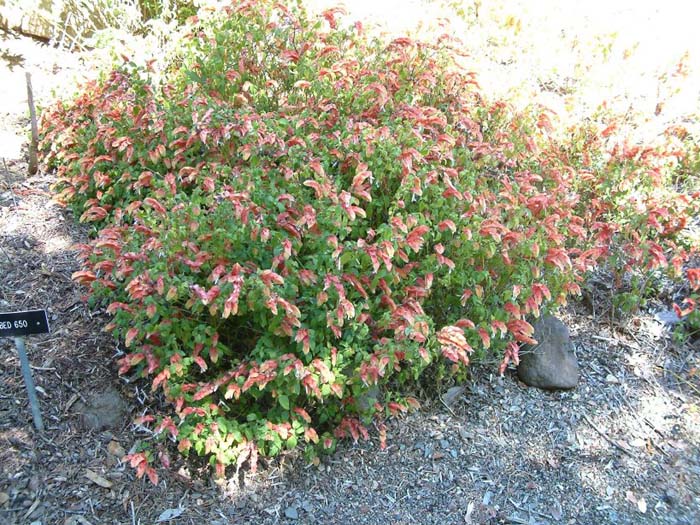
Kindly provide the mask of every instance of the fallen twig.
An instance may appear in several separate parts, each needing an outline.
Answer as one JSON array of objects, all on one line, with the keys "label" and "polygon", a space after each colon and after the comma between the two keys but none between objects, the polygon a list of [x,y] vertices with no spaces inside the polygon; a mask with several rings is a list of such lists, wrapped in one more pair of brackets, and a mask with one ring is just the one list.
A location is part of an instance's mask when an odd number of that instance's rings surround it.
[{"label": "fallen twig", "polygon": [[442,396],[438,396],[441,402],[450,413],[456,418],[458,418],[457,414],[453,411],[451,407],[443,400]]},{"label": "fallen twig", "polygon": [[596,335],[592,335],[591,337],[596,340],[612,343],[619,344],[620,342],[618,340],[603,336]]},{"label": "fallen twig", "polygon": [[528,509],[521,507],[517,504],[510,498],[509,497],[509,501],[513,506],[513,507],[522,512],[525,512],[535,514],[546,519],[552,520],[555,518],[554,517],[545,513],[540,512],[536,510]]},{"label": "fallen twig", "polygon": [[626,347],[635,350],[639,350],[639,345],[636,346],[630,343],[624,341],[620,339],[616,339],[603,336],[595,335],[591,335],[592,339]]},{"label": "fallen twig", "polygon": [[682,382],[697,394],[700,395],[700,390],[697,388],[689,381],[673,371],[661,366],[656,366],[654,367],[663,371],[668,372],[675,377],[678,381]]},{"label": "fallen twig", "polygon": [[662,449],[660,445],[658,445],[652,437],[649,437],[648,439],[652,446],[656,449],[662,454],[667,457],[669,457],[669,454],[663,449]]},{"label": "fallen twig", "polygon": [[610,438],[597,428],[595,424],[590,420],[586,414],[583,414],[583,419],[603,438],[609,443],[620,450],[634,458],[636,458],[635,454],[624,447]]}]

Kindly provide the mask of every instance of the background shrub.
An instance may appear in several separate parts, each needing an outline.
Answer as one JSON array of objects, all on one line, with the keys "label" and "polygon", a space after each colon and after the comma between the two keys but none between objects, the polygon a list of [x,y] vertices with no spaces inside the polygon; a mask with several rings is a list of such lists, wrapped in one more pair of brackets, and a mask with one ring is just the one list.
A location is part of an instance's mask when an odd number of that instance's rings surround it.
[{"label": "background shrub", "polygon": [[[575,127],[564,142],[550,136],[554,117],[540,107],[518,112],[503,102],[488,101],[449,36],[428,44],[400,37],[388,43],[364,36],[361,26],[343,27],[334,9],[315,19],[298,9],[266,2],[241,2],[193,22],[178,57],[154,70],[127,62],[100,81],[87,85],[75,100],[58,104],[43,114],[43,159],[57,170],[59,196],[82,220],[95,226],[95,239],[80,250],[84,266],[73,278],[90,285],[91,301],[106,305],[114,320],[107,326],[126,346],[119,372],[138,372],[173,406],[173,413],[140,418],[160,435],[177,441],[180,452],[207,455],[221,475],[230,463],[237,466],[306,442],[309,453],[333,449],[338,438],[368,436],[367,427],[374,421],[384,441],[383,418],[417,405],[409,387],[430,366],[439,373],[462,373],[471,359],[498,356],[501,372],[518,357],[518,344],[533,342],[531,320],[577,293],[586,270],[604,261],[621,274],[636,268],[681,267],[694,247],[682,237],[688,219],[698,212],[698,193],[672,184],[684,152],[673,132],[656,148],[632,145],[616,138],[614,120],[604,130]],[[131,455],[132,465],[155,480],[148,451]]]}]

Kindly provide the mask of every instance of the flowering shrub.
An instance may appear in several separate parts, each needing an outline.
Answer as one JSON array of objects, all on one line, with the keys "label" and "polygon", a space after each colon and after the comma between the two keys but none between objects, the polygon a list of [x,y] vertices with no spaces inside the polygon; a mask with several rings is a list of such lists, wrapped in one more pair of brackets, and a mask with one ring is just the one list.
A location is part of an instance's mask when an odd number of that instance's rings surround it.
[{"label": "flowering shrub", "polygon": [[[108,326],[128,350],[119,362],[121,373],[136,370],[173,406],[173,412],[138,420],[177,442],[180,452],[207,455],[220,475],[228,464],[237,466],[306,442],[309,451],[332,450],[340,437],[365,438],[373,421],[384,443],[383,418],[418,404],[401,388],[432,365],[458,373],[475,357],[500,355],[502,371],[518,358],[518,344],[534,342],[530,320],[576,293],[586,271],[601,260],[613,260],[620,271],[637,266],[665,266],[670,249],[677,249],[671,263],[679,268],[691,249],[676,242],[688,216],[697,212],[697,196],[664,189],[681,152],[670,147],[653,149],[612,143],[611,130],[573,129],[570,145],[549,138],[553,117],[541,109],[518,115],[506,103],[488,103],[447,36],[431,44],[400,38],[387,44],[363,35],[361,25],[340,28],[337,10],[326,11],[320,21],[272,2],[238,2],[205,20],[192,21],[191,34],[178,60],[167,66],[161,82],[150,71],[127,62],[103,80],[86,86],[74,101],[57,104],[42,115],[44,162],[57,168],[59,198],[96,229],[96,238],[80,250],[84,267],[73,278],[90,286],[91,300],[105,304],[113,319]],[[147,451],[131,455],[132,466],[156,480]]]}]

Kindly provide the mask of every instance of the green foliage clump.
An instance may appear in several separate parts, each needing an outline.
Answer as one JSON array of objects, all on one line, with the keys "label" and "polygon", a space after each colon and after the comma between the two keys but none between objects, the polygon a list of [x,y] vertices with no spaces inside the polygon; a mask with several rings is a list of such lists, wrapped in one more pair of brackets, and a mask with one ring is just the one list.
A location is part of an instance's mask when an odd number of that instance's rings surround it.
[{"label": "green foliage clump", "polygon": [[141,15],[144,21],[166,17],[168,18],[172,17],[180,23],[184,23],[188,18],[197,15],[197,8],[195,0],[176,0],[172,1],[154,0],[139,0],[138,3]]},{"label": "green foliage clump", "polygon": [[[150,71],[127,62],[101,81],[87,85],[75,100],[58,104],[43,115],[43,150],[46,163],[57,168],[59,197],[96,230],[95,240],[81,248],[84,267],[73,278],[90,285],[91,301],[105,304],[113,319],[108,328],[125,343],[119,372],[138,372],[173,406],[173,413],[139,419],[177,442],[179,451],[208,456],[218,471],[305,443],[310,454],[334,449],[337,438],[368,436],[368,424],[376,424],[384,441],[384,418],[418,404],[405,390],[430,366],[460,374],[474,357],[498,356],[502,370],[518,357],[518,343],[533,342],[530,320],[576,293],[587,269],[614,254],[619,268],[663,265],[683,218],[698,207],[690,198],[663,213],[653,211],[672,202],[657,184],[675,162],[674,151],[612,148],[596,133],[580,129],[566,146],[549,139],[550,117],[546,112],[517,113],[505,103],[488,103],[447,36],[431,44],[399,38],[387,43],[364,36],[361,26],[340,27],[335,9],[314,20],[301,11],[265,1],[237,3],[193,24],[185,48],[157,83]],[[146,452],[131,455],[132,465],[156,479]]]}]

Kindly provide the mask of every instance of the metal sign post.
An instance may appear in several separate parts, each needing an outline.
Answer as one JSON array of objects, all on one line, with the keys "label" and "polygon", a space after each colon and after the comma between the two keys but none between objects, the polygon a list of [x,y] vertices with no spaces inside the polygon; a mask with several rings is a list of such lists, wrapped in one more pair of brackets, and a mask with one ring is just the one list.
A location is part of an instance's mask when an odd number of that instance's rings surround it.
[{"label": "metal sign post", "polygon": [[43,431],[44,427],[39,404],[27,354],[26,353],[24,340],[22,338],[18,337],[14,339],[20,360],[22,373],[25,382],[35,427],[39,431]]},{"label": "metal sign post", "polygon": [[28,395],[35,428],[43,432],[44,428],[35,386],[32,378],[30,365],[22,336],[45,333],[49,333],[49,325],[45,310],[28,311],[0,314],[0,337],[13,337],[20,361],[21,369]]}]

